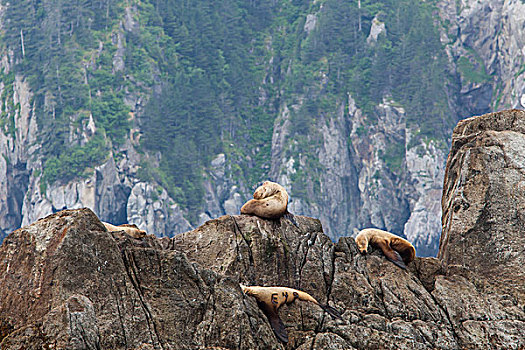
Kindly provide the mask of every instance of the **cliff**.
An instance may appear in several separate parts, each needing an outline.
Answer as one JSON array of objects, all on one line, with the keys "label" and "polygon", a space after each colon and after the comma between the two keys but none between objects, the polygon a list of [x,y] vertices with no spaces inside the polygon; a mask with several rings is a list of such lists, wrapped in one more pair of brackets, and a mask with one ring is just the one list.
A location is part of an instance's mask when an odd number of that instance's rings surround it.
[{"label": "cliff", "polygon": [[[11,233],[0,248],[0,349],[39,349],[45,347],[65,349],[187,349],[217,347],[236,349],[359,349],[370,348],[393,349],[522,349],[525,345],[525,305],[522,220],[521,193],[525,163],[521,150],[525,139],[525,112],[513,110],[469,119],[459,124],[454,132],[453,145],[447,164],[445,188],[442,200],[444,216],[439,258],[417,258],[405,272],[386,260],[378,250],[364,256],[359,253],[353,239],[345,236],[335,244],[324,234],[319,220],[297,216],[298,228],[285,219],[273,221],[247,216],[224,216],[207,222],[199,228],[171,238],[149,235],[141,239],[134,239],[120,232],[107,232],[90,209],[61,211]],[[341,311],[343,320],[333,320],[314,305],[299,302],[281,309],[280,313],[291,339],[286,346],[278,343],[266,319],[253,298],[242,295],[238,283],[289,286],[303,290]]]},{"label": "cliff", "polygon": [[438,250],[441,211],[440,200],[450,133],[459,119],[505,108],[525,107],[525,55],[523,37],[525,5],[521,0],[442,0],[430,3],[411,0],[364,2],[350,2],[341,0],[252,2],[229,0],[225,4],[199,0],[188,6],[181,0],[137,1],[101,0],[100,4],[3,1],[0,5],[0,169],[0,241],[12,231],[60,210],[88,207],[101,219],[117,224],[129,222],[159,236],[185,232],[223,214],[235,214],[259,182],[269,179],[282,183],[292,196],[291,211],[320,219],[326,234],[334,240],[371,225],[405,235],[418,249],[420,255],[435,256]]}]

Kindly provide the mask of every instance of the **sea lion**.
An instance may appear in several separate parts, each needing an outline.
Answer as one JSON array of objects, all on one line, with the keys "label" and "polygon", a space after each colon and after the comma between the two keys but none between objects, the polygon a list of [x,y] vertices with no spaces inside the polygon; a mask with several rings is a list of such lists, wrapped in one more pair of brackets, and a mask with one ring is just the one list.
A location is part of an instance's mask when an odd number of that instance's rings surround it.
[{"label": "sea lion", "polygon": [[256,189],[253,195],[253,199],[251,199],[242,206],[241,210],[241,214],[252,214],[263,218],[274,219],[281,217],[287,212],[288,195],[284,187],[274,182],[266,181]]},{"label": "sea lion", "polygon": [[134,238],[141,238],[145,236],[146,232],[142,230],[141,230],[134,224],[124,224],[117,226],[110,224],[111,223],[102,222],[106,228],[109,232],[122,231],[126,232],[129,235]]},{"label": "sea lion", "polygon": [[415,249],[411,243],[404,239],[392,233],[378,229],[372,228],[368,228],[360,231],[358,235],[356,236],[355,241],[361,253],[367,253],[368,245],[371,245],[380,248],[388,260],[392,261],[396,265],[406,270],[406,264],[407,264],[414,260],[416,254]]},{"label": "sea lion", "polygon": [[284,217],[288,219],[297,227],[299,227],[293,214],[289,213],[287,209],[288,199],[288,194],[284,187],[274,182],[266,181],[256,189],[253,195],[253,199],[251,199],[241,207],[241,214],[255,215],[262,218],[273,219],[277,219],[281,217]]},{"label": "sea lion", "polygon": [[241,285],[241,288],[245,294],[256,298],[258,306],[260,307],[268,319],[277,338],[282,342],[287,343],[288,341],[288,336],[284,325],[278,314],[278,311],[281,306],[285,304],[291,304],[297,299],[314,303],[328,313],[333,317],[341,318],[341,314],[334,308],[330,306],[321,304],[314,298],[306,292],[286,287],[273,287],[247,286]]}]

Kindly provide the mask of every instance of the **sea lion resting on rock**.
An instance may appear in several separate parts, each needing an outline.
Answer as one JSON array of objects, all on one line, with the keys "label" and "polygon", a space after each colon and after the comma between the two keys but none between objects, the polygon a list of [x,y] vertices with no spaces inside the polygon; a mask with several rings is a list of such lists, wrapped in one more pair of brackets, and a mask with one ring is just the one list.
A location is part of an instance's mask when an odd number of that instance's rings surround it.
[{"label": "sea lion resting on rock", "polygon": [[378,229],[368,228],[360,231],[355,240],[358,247],[361,253],[366,253],[369,244],[380,248],[388,260],[392,261],[396,265],[406,270],[406,264],[410,263],[416,257],[415,249],[411,243],[400,237],[389,232]]},{"label": "sea lion resting on rock", "polygon": [[278,311],[281,306],[285,304],[291,304],[297,299],[311,302],[319,306],[333,317],[341,318],[341,314],[334,308],[330,306],[321,304],[314,298],[306,292],[286,287],[273,287],[245,286],[241,285],[243,292],[247,295],[255,297],[258,305],[267,317],[277,338],[284,343],[288,343],[288,336],[284,325],[278,314]]},{"label": "sea lion resting on rock", "polygon": [[293,214],[289,213],[287,209],[288,199],[288,194],[284,187],[274,182],[266,181],[256,189],[253,195],[253,199],[251,199],[242,206],[241,210],[241,214],[255,215],[262,218],[273,219],[277,219],[284,216],[290,220],[294,225],[298,227]]},{"label": "sea lion resting on rock", "polygon": [[122,231],[126,232],[129,235],[134,238],[141,238],[145,236],[146,232],[142,230],[141,230],[134,224],[124,224],[117,226],[110,224],[111,223],[102,222],[106,228],[109,232]]},{"label": "sea lion resting on rock", "polygon": [[274,182],[269,181],[265,181],[262,185],[257,188],[253,194],[253,198],[243,205],[241,209],[241,214],[252,214],[263,218],[274,219],[278,218],[284,215],[287,211],[288,195],[284,187]]}]

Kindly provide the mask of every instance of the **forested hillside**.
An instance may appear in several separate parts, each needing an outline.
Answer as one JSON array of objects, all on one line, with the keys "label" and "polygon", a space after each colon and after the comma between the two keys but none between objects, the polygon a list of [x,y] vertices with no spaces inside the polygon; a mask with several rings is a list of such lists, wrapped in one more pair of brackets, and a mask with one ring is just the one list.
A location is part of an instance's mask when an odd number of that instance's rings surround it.
[{"label": "forested hillside", "polygon": [[[378,1],[314,0],[224,0],[220,1],[152,0],[35,0],[1,1],[1,66],[2,189],[6,194],[0,200],[5,215],[0,221],[3,234],[54,210],[90,205],[101,218],[116,223],[131,221],[160,235],[172,235],[195,226],[212,217],[236,211],[259,183],[269,178],[284,184],[290,194],[292,212],[319,217],[331,238],[354,234],[354,230],[373,225],[410,237],[422,254],[435,254],[440,229],[439,202],[444,162],[452,129],[460,118],[498,108],[519,106],[524,87],[523,53],[506,73],[485,51],[483,24],[473,22],[477,9],[513,14],[524,6],[519,0],[495,6],[488,3],[464,5],[451,1],[383,0]],[[514,80],[511,87],[502,78],[505,74]],[[498,33],[505,33],[505,23],[500,22]]]}]

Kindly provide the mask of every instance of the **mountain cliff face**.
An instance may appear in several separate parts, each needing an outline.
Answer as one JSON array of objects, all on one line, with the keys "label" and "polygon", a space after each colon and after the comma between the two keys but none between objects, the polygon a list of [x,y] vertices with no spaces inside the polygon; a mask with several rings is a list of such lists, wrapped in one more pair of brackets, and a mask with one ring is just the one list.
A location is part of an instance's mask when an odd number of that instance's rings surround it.
[{"label": "mountain cliff face", "polygon": [[[151,235],[136,240],[122,232],[108,232],[90,209],[61,211],[11,233],[0,246],[0,348],[5,349],[38,349],[50,347],[62,349],[183,349],[206,348],[253,349],[401,349],[522,349],[525,345],[525,291],[522,283],[525,273],[523,261],[523,235],[519,225],[522,208],[518,206],[524,166],[521,144],[525,139],[525,111],[512,110],[464,120],[455,129],[452,149],[447,162],[445,187],[443,195],[443,234],[438,258],[416,258],[405,272],[384,258],[381,252],[373,249],[369,255],[360,255],[353,238],[344,236],[335,244],[324,234],[320,220],[297,216],[298,228],[284,218],[274,221],[248,216],[227,215],[207,222],[196,229],[170,238]],[[282,285],[301,289],[342,312],[342,320],[333,320],[314,305],[298,302],[281,308],[280,313],[289,335],[289,342],[286,346],[277,341],[266,318],[253,298],[242,294],[239,283],[261,285]]]},{"label": "mountain cliff face", "polygon": [[320,218],[326,234],[334,240],[371,225],[407,236],[421,256],[436,256],[441,226],[440,196],[443,183],[445,161],[452,127],[462,118],[504,108],[525,106],[524,4],[520,1],[440,1],[424,3],[410,0],[355,4],[339,0],[259,3],[230,0],[212,4],[200,0],[189,7],[177,0],[133,1],[105,0],[64,5],[60,2],[1,2],[0,24],[5,30],[1,39],[0,82],[1,102],[0,165],[0,240],[11,231],[59,210],[89,207],[103,220],[117,224],[129,222],[159,236],[182,233],[223,214],[236,214],[257,185],[268,178],[283,184],[291,195],[291,212]]}]

